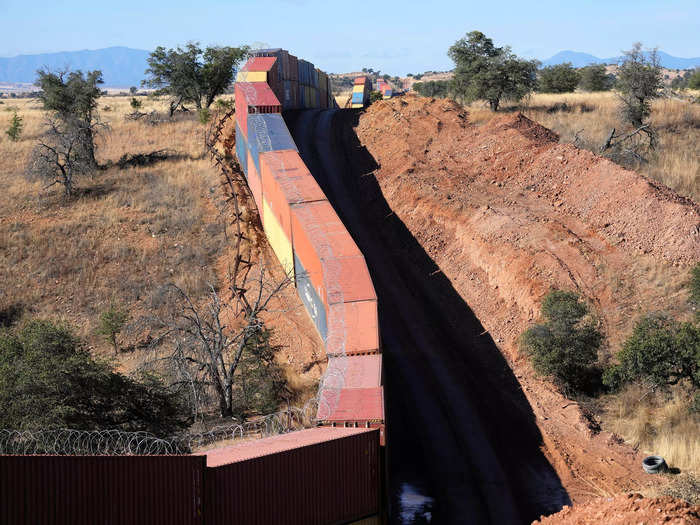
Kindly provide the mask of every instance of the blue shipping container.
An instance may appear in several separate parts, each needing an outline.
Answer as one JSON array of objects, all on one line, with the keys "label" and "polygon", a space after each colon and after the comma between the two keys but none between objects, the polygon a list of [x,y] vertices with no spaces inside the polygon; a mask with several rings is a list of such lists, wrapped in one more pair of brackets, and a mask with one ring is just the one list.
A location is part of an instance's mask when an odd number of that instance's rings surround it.
[{"label": "blue shipping container", "polygon": [[267,114],[250,114],[248,117],[248,147],[255,162],[258,174],[261,173],[259,162],[259,155],[265,152],[283,150],[298,150],[281,115],[274,113]]},{"label": "blue shipping container", "polygon": [[236,124],[235,130],[236,136],[235,144],[236,146],[236,155],[238,159],[240,165],[247,178],[248,171],[247,166],[247,146],[245,138],[242,132],[237,123]]},{"label": "blue shipping container", "polygon": [[306,271],[295,253],[294,256],[294,264],[295,280],[297,292],[314,323],[324,343],[327,338],[327,320],[325,308],[317,292]]},{"label": "blue shipping container", "polygon": [[364,101],[364,94],[362,93],[353,93],[352,98],[352,103],[363,103]]}]

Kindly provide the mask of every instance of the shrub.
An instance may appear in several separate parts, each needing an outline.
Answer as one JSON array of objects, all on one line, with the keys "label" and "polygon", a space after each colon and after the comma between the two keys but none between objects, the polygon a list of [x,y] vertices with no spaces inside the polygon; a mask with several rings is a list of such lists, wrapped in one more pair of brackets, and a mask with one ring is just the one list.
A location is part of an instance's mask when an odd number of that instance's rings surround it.
[{"label": "shrub", "polygon": [[614,83],[614,76],[607,74],[605,65],[601,64],[592,64],[581,69],[579,73],[580,80],[579,82],[579,86],[582,90],[595,92],[598,91],[607,91],[611,89]]},{"label": "shrub", "polygon": [[165,387],[155,375],[147,374],[132,378],[115,371],[108,362],[96,360],[68,326],[44,320],[32,320],[13,330],[0,330],[0,405],[4,408],[0,413],[0,428],[35,429],[73,428],[88,430],[102,429],[145,430],[163,437],[189,425],[187,410],[180,395]]},{"label": "shrub", "polygon": [[133,110],[136,111],[140,110],[142,106],[142,102],[133,96],[130,101],[130,105]]},{"label": "shrub", "polygon": [[198,111],[198,115],[200,123],[204,125],[208,123],[211,117],[211,114],[209,109],[207,108],[203,108]]},{"label": "shrub", "polygon": [[653,388],[664,387],[677,384],[683,380],[688,380],[694,388],[700,388],[700,328],[690,323],[680,323],[661,315],[656,314],[645,316],[637,322],[630,337],[624,342],[622,350],[617,355],[619,362],[606,370],[603,379],[604,383],[611,388],[618,388],[624,384],[638,380],[647,381]]},{"label": "shrub", "polygon": [[599,374],[598,369],[594,366],[597,360],[597,351],[602,341],[602,336],[590,318],[587,305],[581,301],[576,293],[557,290],[553,290],[545,298],[542,305],[542,312],[545,322],[529,329],[521,336],[521,345],[531,358],[534,369],[539,373],[553,378],[561,387],[574,392],[589,392],[596,386]]},{"label": "shrub", "polygon": [[381,92],[377,91],[372,91],[370,92],[369,103],[370,105],[377,101],[383,100],[383,96]]},{"label": "shrub", "polygon": [[113,302],[108,309],[100,314],[98,330],[98,333],[104,337],[106,341],[112,345],[114,349],[114,353],[117,354],[119,349],[117,338],[128,319],[128,315],[127,311],[120,308],[116,305]]},{"label": "shrub", "polygon": [[[700,263],[697,263],[691,271],[691,279],[689,284],[690,300],[695,307],[700,309]],[[696,313],[700,314],[700,310]]]},{"label": "shrub", "polygon": [[10,125],[6,132],[10,140],[14,142],[19,141],[23,127],[22,118],[15,112],[10,122]]},{"label": "shrub", "polygon": [[542,68],[539,73],[538,86],[538,91],[546,93],[560,93],[573,92],[579,82],[579,73],[573,68],[571,63],[564,63]]}]

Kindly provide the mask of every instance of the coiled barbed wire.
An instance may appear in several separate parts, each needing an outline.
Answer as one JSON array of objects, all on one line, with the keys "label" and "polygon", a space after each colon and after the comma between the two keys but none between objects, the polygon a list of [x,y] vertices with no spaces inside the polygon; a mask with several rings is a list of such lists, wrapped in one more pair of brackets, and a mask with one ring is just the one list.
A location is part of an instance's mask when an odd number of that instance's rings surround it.
[{"label": "coiled barbed wire", "polygon": [[190,454],[205,446],[223,441],[233,441],[240,439],[262,438],[296,431],[314,426],[316,422],[313,416],[316,410],[316,400],[313,398],[301,408],[294,407],[245,422],[217,426],[207,430],[198,432],[188,432],[165,438],[160,438],[150,433],[141,431],[55,429],[57,430],[26,430],[0,429],[0,455],[177,455]]}]

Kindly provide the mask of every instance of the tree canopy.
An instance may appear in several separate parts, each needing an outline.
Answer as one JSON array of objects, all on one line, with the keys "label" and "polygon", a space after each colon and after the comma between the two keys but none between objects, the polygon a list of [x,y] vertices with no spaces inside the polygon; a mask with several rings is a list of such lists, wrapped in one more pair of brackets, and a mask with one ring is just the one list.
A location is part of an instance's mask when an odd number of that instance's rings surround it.
[{"label": "tree canopy", "polygon": [[165,388],[158,378],[148,373],[136,378],[126,376],[114,370],[109,362],[94,359],[88,350],[67,326],[44,320],[32,320],[19,327],[0,331],[0,405],[4,408],[0,413],[0,428],[43,429],[70,428],[87,430],[112,429],[149,431],[160,436],[167,436],[189,424],[188,412],[177,393]]},{"label": "tree canopy", "polygon": [[209,108],[217,96],[225,92],[232,82],[236,68],[248,54],[249,46],[233,47],[210,46],[203,50],[197,42],[190,42],[183,48],[167,49],[161,46],[151,53],[147,60],[149,67],[145,72],[150,77],[143,81],[143,85],[154,88],[171,97],[171,112],[187,103],[194,104],[197,109]]},{"label": "tree canopy", "polygon": [[562,93],[573,92],[579,83],[579,74],[577,70],[573,68],[571,63],[565,63],[542,68],[539,73],[538,86],[538,91],[546,93]]},{"label": "tree canopy", "polygon": [[624,52],[624,57],[618,69],[616,86],[623,104],[623,115],[626,121],[635,127],[642,126],[651,113],[651,100],[660,96],[660,91],[663,87],[661,68],[656,49],[644,53],[641,43],[635,43],[631,50]]},{"label": "tree canopy", "polygon": [[495,47],[492,40],[479,31],[472,31],[449,48],[448,54],[455,64],[455,72],[453,82],[453,91],[455,96],[465,101],[481,99],[487,100],[492,110],[497,111],[502,100],[519,100],[536,86],[537,61],[524,60],[517,57],[508,46]]},{"label": "tree canopy", "polygon": [[594,92],[611,90],[614,83],[614,76],[607,73],[605,65],[601,64],[592,64],[580,69],[579,74],[580,79],[579,86],[582,90]]},{"label": "tree canopy", "polygon": [[545,322],[528,329],[522,336],[521,344],[532,359],[533,367],[538,373],[552,377],[561,385],[574,391],[588,390],[592,387],[591,383],[595,381],[596,371],[593,365],[597,360],[597,351],[602,341],[602,336],[591,319],[586,319],[589,312],[586,304],[581,301],[576,293],[557,290],[553,290],[545,298],[542,305],[542,312]]}]

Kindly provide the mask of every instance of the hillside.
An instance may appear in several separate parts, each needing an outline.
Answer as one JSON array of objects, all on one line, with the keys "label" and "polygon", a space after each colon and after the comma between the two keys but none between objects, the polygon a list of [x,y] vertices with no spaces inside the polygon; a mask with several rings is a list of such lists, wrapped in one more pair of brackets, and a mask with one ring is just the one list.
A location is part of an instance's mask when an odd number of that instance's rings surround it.
[{"label": "hillside", "polygon": [[[690,267],[700,251],[700,206],[591,153],[559,143],[555,134],[520,115],[499,116],[480,126],[472,124],[463,109],[449,101],[408,97],[373,104],[356,127],[360,141],[380,166],[375,176],[389,205],[475,313],[508,360],[535,413],[548,456],[574,502],[642,486],[652,481],[639,469],[640,453],[623,445],[611,432],[601,431],[595,417],[534,374],[517,347],[520,333],[539,318],[539,302],[551,286],[580,292],[594,308],[608,341],[604,356],[616,350],[641,312],[662,310],[683,318],[690,315],[684,287]],[[671,460],[693,462],[693,434],[685,435],[687,450]]]},{"label": "hillside", "polygon": [[[575,67],[584,67],[590,64],[616,64],[623,58],[619,56],[604,58],[599,58],[593,55],[586,53],[566,50],[560,52],[547,59],[542,61],[542,66],[548,66],[570,62]],[[659,50],[658,55],[660,61],[660,65],[664,68],[673,70],[680,69],[690,69],[696,67],[700,67],[700,57],[686,58],[676,57]]]}]

